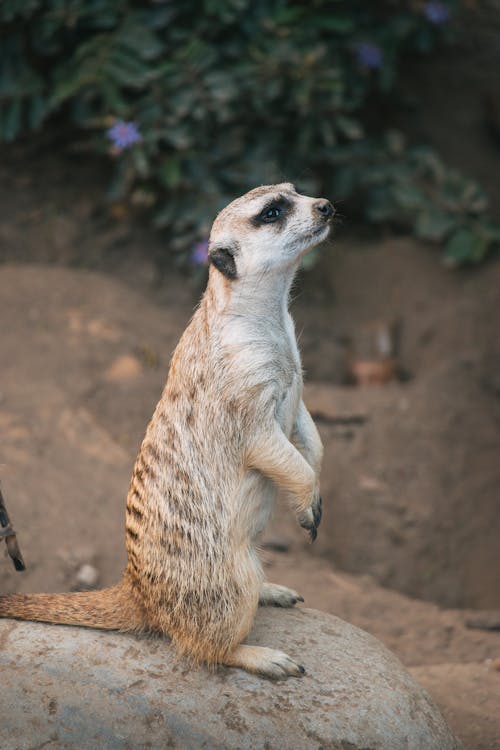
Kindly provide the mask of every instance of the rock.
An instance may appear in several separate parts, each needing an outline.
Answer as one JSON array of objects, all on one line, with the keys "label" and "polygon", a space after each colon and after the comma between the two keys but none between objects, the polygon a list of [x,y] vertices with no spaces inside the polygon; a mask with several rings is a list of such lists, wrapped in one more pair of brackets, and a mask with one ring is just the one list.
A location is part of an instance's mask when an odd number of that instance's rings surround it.
[{"label": "rock", "polygon": [[142,374],[143,369],[139,360],[134,355],[122,355],[116,359],[104,373],[104,379],[113,383],[122,383],[134,380]]},{"label": "rock", "polygon": [[93,589],[97,585],[99,578],[99,571],[92,565],[88,563],[84,563],[78,570],[75,578],[77,586],[86,589]]},{"label": "rock", "polygon": [[261,609],[248,642],[283,649],[306,666],[307,674],[301,679],[272,682],[237,669],[221,668],[212,672],[203,667],[190,669],[178,659],[166,640],[7,620],[0,621],[0,747],[4,750],[22,750],[49,745],[52,750],[109,750],[177,748],[197,750],[204,748],[319,750],[457,750],[461,747],[448,730],[444,720],[426,692],[406,672],[399,661],[372,636],[332,616],[306,609],[283,610]]}]

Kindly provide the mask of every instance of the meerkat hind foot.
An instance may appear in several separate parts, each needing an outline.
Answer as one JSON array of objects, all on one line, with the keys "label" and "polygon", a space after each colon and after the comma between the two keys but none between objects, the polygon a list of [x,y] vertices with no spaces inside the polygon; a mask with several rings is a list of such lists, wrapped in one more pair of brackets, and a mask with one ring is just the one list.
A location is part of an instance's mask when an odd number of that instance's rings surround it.
[{"label": "meerkat hind foot", "polygon": [[253,646],[242,644],[235,649],[223,662],[227,666],[239,667],[249,672],[277,680],[286,678],[290,676],[301,677],[306,673],[304,667],[298,664],[286,654],[278,650],[257,646]]},{"label": "meerkat hind foot", "polygon": [[303,602],[304,600],[300,594],[294,590],[284,586],[277,584],[266,582],[261,585],[259,597],[259,605],[264,606],[290,607],[294,606],[298,601]]}]

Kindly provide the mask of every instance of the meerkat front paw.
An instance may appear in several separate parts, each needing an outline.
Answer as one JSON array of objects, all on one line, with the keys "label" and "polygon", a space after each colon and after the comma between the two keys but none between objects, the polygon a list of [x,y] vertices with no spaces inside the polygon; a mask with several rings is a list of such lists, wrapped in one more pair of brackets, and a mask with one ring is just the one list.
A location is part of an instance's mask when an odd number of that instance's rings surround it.
[{"label": "meerkat front paw", "polygon": [[264,606],[290,607],[294,606],[297,602],[303,602],[304,600],[302,596],[296,591],[284,586],[268,582],[264,582],[261,587],[259,598],[259,605]]},{"label": "meerkat front paw", "polygon": [[298,517],[299,524],[304,528],[309,531],[311,541],[314,542],[317,536],[317,530],[322,518],[322,500],[319,489],[315,491],[311,505],[303,512]]}]

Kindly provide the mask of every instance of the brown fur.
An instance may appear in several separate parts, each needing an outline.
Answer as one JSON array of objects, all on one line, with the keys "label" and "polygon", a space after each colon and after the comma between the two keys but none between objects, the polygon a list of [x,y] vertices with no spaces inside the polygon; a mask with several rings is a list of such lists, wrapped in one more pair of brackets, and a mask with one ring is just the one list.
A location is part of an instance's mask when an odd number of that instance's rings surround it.
[{"label": "brown fur", "polygon": [[[238,279],[231,282],[212,266],[206,294],[173,355],[166,386],[150,423],[135,464],[126,504],[126,544],[128,561],[122,582],[112,588],[94,592],[63,594],[8,595],[0,597],[0,616],[109,629],[140,631],[149,629],[170,635],[180,652],[197,661],[232,664],[275,677],[300,674],[304,670],[282,652],[241,645],[252,625],[264,581],[254,547],[255,538],[267,521],[277,484],[287,491],[300,524],[312,530],[317,527],[318,479],[321,457],[321,442],[301,400],[302,380],[292,321],[286,309],[288,291],[301,253],[315,243],[306,239],[322,220],[314,211],[314,200],[297,195],[291,185],[261,187],[234,202],[216,218],[210,244],[230,238],[239,248],[236,260]],[[277,272],[268,272],[266,255],[259,262],[255,236],[273,253],[274,227],[253,228],[249,220],[263,203],[278,191],[293,197],[297,205],[287,245],[286,226],[282,227],[276,253],[288,254],[299,230],[306,236],[290,262],[286,256]],[[294,591],[266,583],[263,602],[289,606],[300,598]],[[263,263],[264,271],[257,273],[244,263]],[[303,229],[297,229],[301,214]]]}]

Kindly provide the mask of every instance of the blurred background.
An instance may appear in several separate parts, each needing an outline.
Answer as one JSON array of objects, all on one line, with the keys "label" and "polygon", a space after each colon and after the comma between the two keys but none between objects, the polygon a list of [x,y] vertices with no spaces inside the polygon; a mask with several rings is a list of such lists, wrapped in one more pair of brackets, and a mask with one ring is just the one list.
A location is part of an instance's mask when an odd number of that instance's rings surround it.
[{"label": "blurred background", "polygon": [[204,287],[208,233],[215,213],[231,200],[258,184],[287,180],[307,194],[331,198],[340,216],[332,241],[307,256],[292,299],[307,381],[305,398],[326,443],[323,477],[324,518],[317,542],[312,548],[283,505],[261,543],[268,578],[301,589],[307,604],[348,619],[382,638],[429,688],[468,748],[499,748],[500,652],[500,216],[500,1],[457,1],[228,0],[135,2],[123,0],[3,0],[0,7],[0,481],[28,568],[19,576],[0,552],[0,591],[89,589],[117,581],[124,563],[123,528],[124,500],[135,455],[165,378],[171,353]]}]

